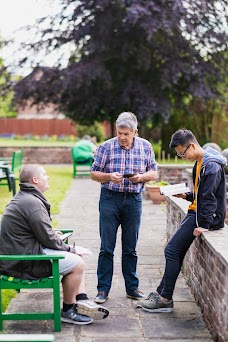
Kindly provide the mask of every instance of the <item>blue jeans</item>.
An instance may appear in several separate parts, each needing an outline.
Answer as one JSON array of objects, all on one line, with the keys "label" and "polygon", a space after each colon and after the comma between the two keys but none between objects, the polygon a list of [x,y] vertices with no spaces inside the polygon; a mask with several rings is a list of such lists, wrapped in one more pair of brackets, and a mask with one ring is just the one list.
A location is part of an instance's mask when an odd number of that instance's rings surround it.
[{"label": "blue jeans", "polygon": [[179,228],[167,245],[165,249],[165,254],[166,262],[165,271],[161,282],[156,291],[163,297],[168,299],[172,299],[173,294],[177,278],[181,270],[182,265],[185,255],[195,238],[193,234],[194,229],[197,227],[196,222],[196,212],[189,212],[183,220]]},{"label": "blue jeans", "polygon": [[102,187],[101,191],[99,204],[100,218],[100,232],[101,244],[98,262],[97,277],[98,275],[98,291],[104,291],[108,294],[111,287],[113,272],[113,259],[118,227],[121,225],[122,231],[122,272],[124,277],[126,292],[131,293],[138,288],[139,281],[136,273],[137,263],[137,258],[136,247],[141,219],[142,209],[142,194],[128,193],[115,192]]}]

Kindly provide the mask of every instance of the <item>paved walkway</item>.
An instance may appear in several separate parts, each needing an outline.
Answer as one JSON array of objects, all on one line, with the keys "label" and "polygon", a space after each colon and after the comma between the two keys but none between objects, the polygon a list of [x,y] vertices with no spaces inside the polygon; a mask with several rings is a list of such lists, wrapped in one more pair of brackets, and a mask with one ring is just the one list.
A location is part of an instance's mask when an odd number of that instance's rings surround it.
[{"label": "paved walkway", "polygon": [[[213,341],[202,319],[200,312],[182,275],[178,279],[174,298],[175,308],[172,313],[152,314],[134,307],[135,301],[126,298],[123,279],[121,272],[121,265],[120,232],[119,232],[115,255],[115,265],[113,283],[108,300],[105,304],[110,310],[110,316],[102,321],[96,321],[90,325],[81,327],[63,323],[61,333],[54,333],[56,341],[79,342],[129,342],[170,341],[187,342],[198,341],[206,342]],[[86,275],[87,293],[91,299],[96,295],[96,269],[99,250],[98,215],[99,184],[88,179],[83,178],[74,180],[71,188],[61,206],[61,213],[58,218],[61,228],[75,228],[72,239],[78,244],[90,248],[94,255],[86,257],[87,270]],[[140,281],[140,289],[147,294],[155,288],[161,278],[164,267],[164,258],[163,254],[165,242],[165,230],[166,222],[165,205],[153,205],[150,200],[143,200],[143,216],[138,245],[138,273]],[[22,307],[27,311],[32,305],[36,311],[52,306],[51,294],[46,290],[39,292],[24,290],[12,301],[8,311],[15,311]],[[13,322],[7,321],[5,325],[4,333],[53,333],[53,321],[23,321]]]}]

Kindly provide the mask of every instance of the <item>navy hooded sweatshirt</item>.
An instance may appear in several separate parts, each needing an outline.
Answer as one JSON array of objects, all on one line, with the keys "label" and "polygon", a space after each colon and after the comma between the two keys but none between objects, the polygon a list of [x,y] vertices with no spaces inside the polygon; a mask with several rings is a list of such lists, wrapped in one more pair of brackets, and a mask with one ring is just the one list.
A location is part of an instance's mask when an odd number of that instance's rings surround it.
[{"label": "navy hooded sweatshirt", "polygon": [[[198,186],[196,197],[196,202],[197,206],[196,211],[197,226],[213,230],[214,229],[219,229],[224,227],[224,222],[226,214],[226,183],[225,176],[224,167],[227,163],[226,158],[221,155],[221,153],[212,148],[208,147],[205,151],[199,177]],[[193,192],[186,194],[186,200],[193,202],[194,198],[194,193]],[[196,173],[196,162],[193,168],[193,183],[195,183]]]}]

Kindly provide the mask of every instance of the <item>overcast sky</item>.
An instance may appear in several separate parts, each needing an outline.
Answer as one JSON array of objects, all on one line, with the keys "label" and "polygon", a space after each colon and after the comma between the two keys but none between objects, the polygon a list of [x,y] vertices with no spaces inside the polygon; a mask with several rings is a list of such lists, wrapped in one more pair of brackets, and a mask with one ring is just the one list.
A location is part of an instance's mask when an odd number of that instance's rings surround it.
[{"label": "overcast sky", "polygon": [[0,0],[0,34],[5,38],[12,34],[12,32],[21,27],[25,25],[32,25],[37,18],[44,16],[53,10],[52,1],[48,0]]},{"label": "overcast sky", "polygon": [[[12,38],[16,41],[16,46],[22,41],[26,40],[26,36],[30,33],[23,31],[25,32],[15,32],[19,29],[27,25],[33,25],[37,19],[56,12],[57,10],[56,2],[51,0],[0,0],[0,36],[5,39]],[[5,64],[11,64],[11,62],[15,57],[15,53],[12,49],[4,48],[0,50],[0,55],[3,59]],[[50,57],[48,56],[44,58],[44,64],[50,66],[54,64],[56,58],[52,56]],[[30,72],[29,68],[28,71],[22,70],[22,74],[26,74]]]}]

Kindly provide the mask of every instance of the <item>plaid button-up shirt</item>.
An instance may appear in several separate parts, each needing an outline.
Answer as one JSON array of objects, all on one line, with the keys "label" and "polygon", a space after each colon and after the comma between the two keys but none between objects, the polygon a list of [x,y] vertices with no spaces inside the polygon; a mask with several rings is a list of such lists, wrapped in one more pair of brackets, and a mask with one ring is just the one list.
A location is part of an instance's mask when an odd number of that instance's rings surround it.
[{"label": "plaid button-up shirt", "polygon": [[[97,148],[94,158],[94,161],[92,167],[92,171],[98,171],[108,173],[118,172],[122,174],[132,174],[139,169],[139,173],[144,173],[150,170],[157,170],[157,163],[155,162],[155,158],[153,149],[149,141],[139,137],[134,137],[133,143],[130,149],[126,149],[120,146],[117,137],[115,137],[106,141]],[[110,181],[102,184],[101,186],[109,189],[114,191],[121,192],[140,193],[143,189],[144,183],[138,183],[134,184],[128,179],[124,178],[121,184],[116,184]]]}]

